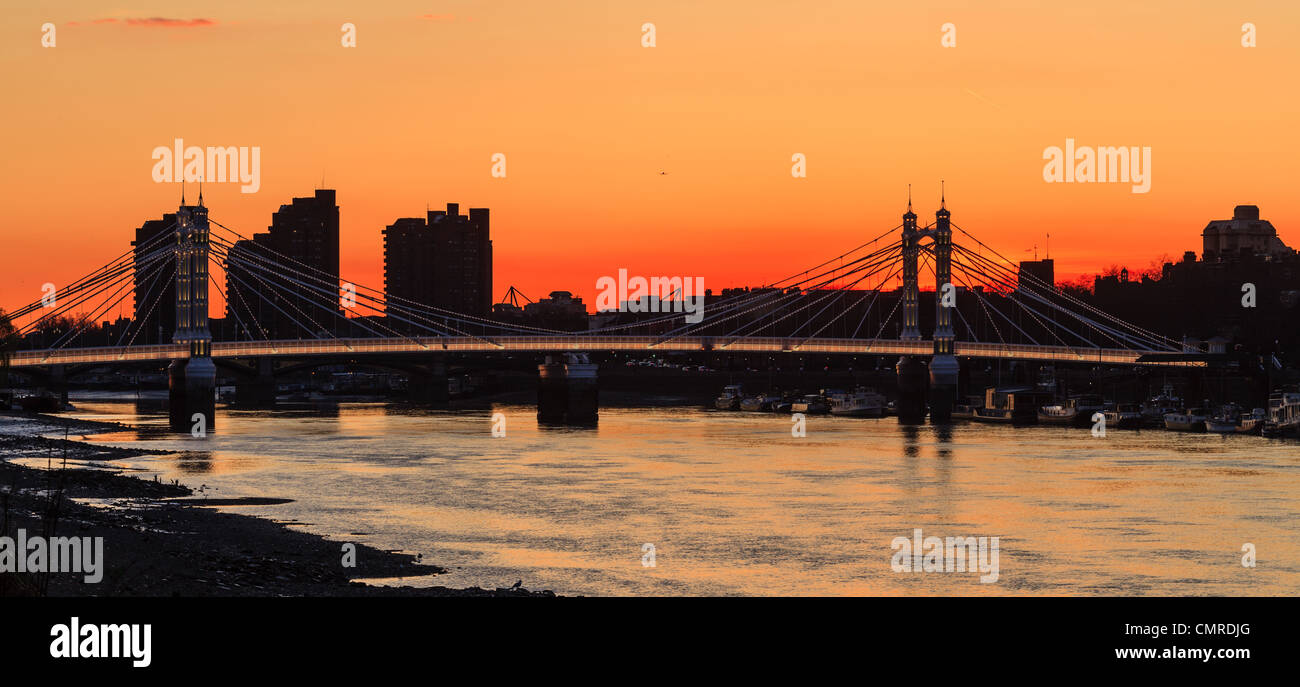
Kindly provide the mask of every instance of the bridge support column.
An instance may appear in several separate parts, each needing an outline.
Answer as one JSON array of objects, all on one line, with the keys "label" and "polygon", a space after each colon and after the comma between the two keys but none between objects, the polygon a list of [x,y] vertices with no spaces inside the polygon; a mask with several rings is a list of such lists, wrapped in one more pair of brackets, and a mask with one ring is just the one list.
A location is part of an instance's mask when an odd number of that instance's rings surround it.
[{"label": "bridge support column", "polygon": [[929,413],[931,424],[946,424],[951,422],[951,411],[959,389],[960,367],[956,357],[949,355],[937,355],[932,358],[929,368]]},{"label": "bridge support column", "polygon": [[952,325],[952,310],[956,305],[957,291],[951,280],[951,235],[950,214],[943,205],[941,192],[941,208],[936,213],[935,227],[933,232],[936,275],[936,319],[933,354],[929,368],[930,394],[930,421],[935,424],[947,424],[951,422],[951,412],[959,384],[959,364],[954,354],[954,331]]},{"label": "bridge support column", "polygon": [[897,406],[899,422],[905,424],[917,424],[922,422],[926,414],[926,368],[923,362],[911,356],[901,356],[896,368],[899,396]]},{"label": "bridge support column", "polygon": [[249,379],[236,381],[236,389],[235,404],[240,407],[255,408],[273,408],[276,403],[276,392],[277,388],[273,373],[273,361],[268,358],[262,358],[255,361],[256,377]]},{"label": "bridge support column", "polygon": [[202,414],[202,426],[205,434],[215,429],[215,367],[209,357],[197,357],[186,360],[174,360],[169,367],[169,426],[172,431],[191,433],[199,422],[193,415]]},{"label": "bridge support column", "polygon": [[199,206],[183,206],[178,209],[175,252],[176,260],[177,327],[173,342],[188,344],[189,356],[186,361],[176,360],[169,366],[169,425],[174,432],[190,432],[198,436],[205,436],[215,428],[215,395],[216,369],[211,357],[212,339],[208,323],[208,286],[209,228],[207,214],[200,195]]},{"label": "bridge support column", "polygon": [[49,389],[50,393],[58,398],[60,410],[68,406],[68,386],[65,366],[60,364],[50,366],[50,384]]},{"label": "bridge support column", "polygon": [[595,424],[598,420],[598,366],[587,361],[585,356],[571,356],[566,363],[554,356],[547,356],[546,362],[539,366],[538,405],[538,422],[549,424]]},{"label": "bridge support column", "polygon": [[449,389],[447,363],[444,354],[433,354],[420,370],[411,376],[408,388],[409,396],[413,402],[428,405],[434,407],[445,407],[449,400]]}]

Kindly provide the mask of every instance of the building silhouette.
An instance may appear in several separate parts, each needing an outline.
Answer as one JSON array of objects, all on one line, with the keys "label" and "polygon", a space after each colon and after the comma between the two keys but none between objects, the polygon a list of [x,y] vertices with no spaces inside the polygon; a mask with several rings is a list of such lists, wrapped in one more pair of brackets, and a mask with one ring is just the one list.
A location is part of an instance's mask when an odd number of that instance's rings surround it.
[{"label": "building silhouette", "polygon": [[1236,206],[1232,219],[1210,221],[1202,233],[1203,252],[1199,261],[1194,251],[1186,251],[1179,262],[1165,262],[1158,276],[1143,274],[1140,280],[1130,279],[1126,269],[1118,275],[1096,277],[1087,299],[1095,306],[1115,316],[1184,341],[1185,347],[1208,351],[1212,344],[1221,348],[1230,340],[1233,350],[1261,353],[1300,355],[1300,329],[1294,324],[1300,313],[1300,255],[1283,243],[1272,224],[1259,219],[1259,209],[1251,204]]},{"label": "building silhouette", "polygon": [[1041,284],[1055,285],[1054,262],[1050,257],[1042,260],[1020,261],[1017,279],[1018,286],[1024,286],[1027,279],[1030,287]]},{"label": "building silhouette", "polygon": [[[318,289],[331,289],[336,295],[339,291],[339,212],[334,189],[317,189],[312,196],[295,198],[274,212],[268,231],[234,243],[225,264],[227,275],[227,316],[238,330],[240,338],[311,338],[322,331],[332,331],[339,326],[339,315],[325,312],[317,305],[323,299]],[[283,265],[288,269],[313,275],[319,280],[296,282],[285,278],[270,277],[264,272],[235,263],[232,257],[259,264]],[[335,295],[335,311],[342,312]]]},{"label": "building silhouette", "polygon": [[139,345],[171,343],[176,326],[176,303],[175,258],[170,258],[157,267],[145,268],[140,267],[142,258],[149,252],[176,243],[173,237],[177,218],[176,213],[167,213],[160,219],[147,221],[135,230],[135,239],[131,244],[134,250],[134,318],[139,324],[134,342]]},{"label": "building silhouette", "polygon": [[[490,239],[489,210],[485,208],[471,208],[468,215],[461,215],[457,203],[448,203],[446,210],[428,211],[425,218],[400,218],[383,230],[385,290],[390,300],[400,304],[402,299],[459,313],[486,317],[492,313],[492,243]],[[394,327],[412,328],[404,323],[392,323]]]},{"label": "building silhouette", "polygon": [[1254,259],[1259,260],[1282,260],[1295,257],[1296,251],[1285,245],[1278,236],[1276,230],[1271,223],[1260,219],[1259,207],[1252,205],[1239,205],[1234,208],[1233,219],[1210,221],[1202,233],[1203,241],[1202,260],[1206,262],[1225,262]]},{"label": "building silhouette", "polygon": [[525,319],[537,326],[567,331],[578,331],[588,328],[588,315],[587,310],[580,297],[574,297],[570,291],[552,291],[549,296],[525,305],[522,309]]}]

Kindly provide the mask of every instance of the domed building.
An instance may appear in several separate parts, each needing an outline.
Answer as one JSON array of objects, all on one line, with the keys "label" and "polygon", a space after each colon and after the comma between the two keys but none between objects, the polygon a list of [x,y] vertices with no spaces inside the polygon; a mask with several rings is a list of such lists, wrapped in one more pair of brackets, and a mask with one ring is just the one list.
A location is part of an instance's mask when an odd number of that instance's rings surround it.
[{"label": "domed building", "polygon": [[1234,208],[1233,219],[1211,221],[1203,231],[1203,246],[1202,261],[1207,262],[1228,262],[1247,259],[1279,260],[1295,256],[1296,251],[1283,243],[1271,223],[1260,219],[1259,208],[1253,205],[1239,205]]}]

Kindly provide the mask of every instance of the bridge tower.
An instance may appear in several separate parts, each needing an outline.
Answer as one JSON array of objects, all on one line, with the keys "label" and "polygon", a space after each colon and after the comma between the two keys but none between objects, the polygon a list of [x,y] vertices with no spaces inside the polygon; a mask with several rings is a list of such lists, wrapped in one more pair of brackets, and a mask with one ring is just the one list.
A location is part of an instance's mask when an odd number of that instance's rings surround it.
[{"label": "bridge tower", "polygon": [[[908,207],[903,217],[902,246],[903,300],[903,325],[900,340],[920,340],[919,316],[918,260],[920,244],[923,233],[918,229],[917,216],[912,210],[909,185]],[[900,398],[898,404],[900,422],[912,424],[921,422],[925,414],[925,371],[923,362],[912,356],[900,356],[896,369]]]},{"label": "bridge tower", "polygon": [[215,416],[215,367],[211,358],[212,338],[208,321],[209,302],[208,263],[210,243],[209,222],[200,191],[198,206],[184,205],[184,198],[177,214],[176,237],[176,329],[172,342],[188,344],[188,359],[173,361],[169,367],[169,424],[173,431],[194,432],[201,422],[195,415],[201,415],[204,433],[213,429]]},{"label": "bridge tower", "polygon": [[936,221],[933,233],[936,280],[936,323],[933,337],[934,349],[929,368],[930,378],[930,417],[932,422],[947,423],[951,420],[951,410],[957,391],[959,375],[959,364],[954,354],[954,330],[952,322],[952,311],[956,304],[956,289],[951,280],[952,232],[950,222],[950,212],[946,210],[943,193],[941,189],[941,207],[936,213]]}]

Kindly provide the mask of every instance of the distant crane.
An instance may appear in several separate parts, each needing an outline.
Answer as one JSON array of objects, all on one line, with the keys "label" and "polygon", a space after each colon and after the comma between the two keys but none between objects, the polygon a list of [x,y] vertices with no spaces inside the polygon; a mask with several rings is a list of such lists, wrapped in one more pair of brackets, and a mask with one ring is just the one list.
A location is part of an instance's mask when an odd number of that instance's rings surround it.
[{"label": "distant crane", "polygon": [[500,303],[507,303],[516,307],[522,307],[519,302],[521,299],[526,303],[533,303],[534,301],[526,296],[525,294],[512,285],[503,297]]}]

